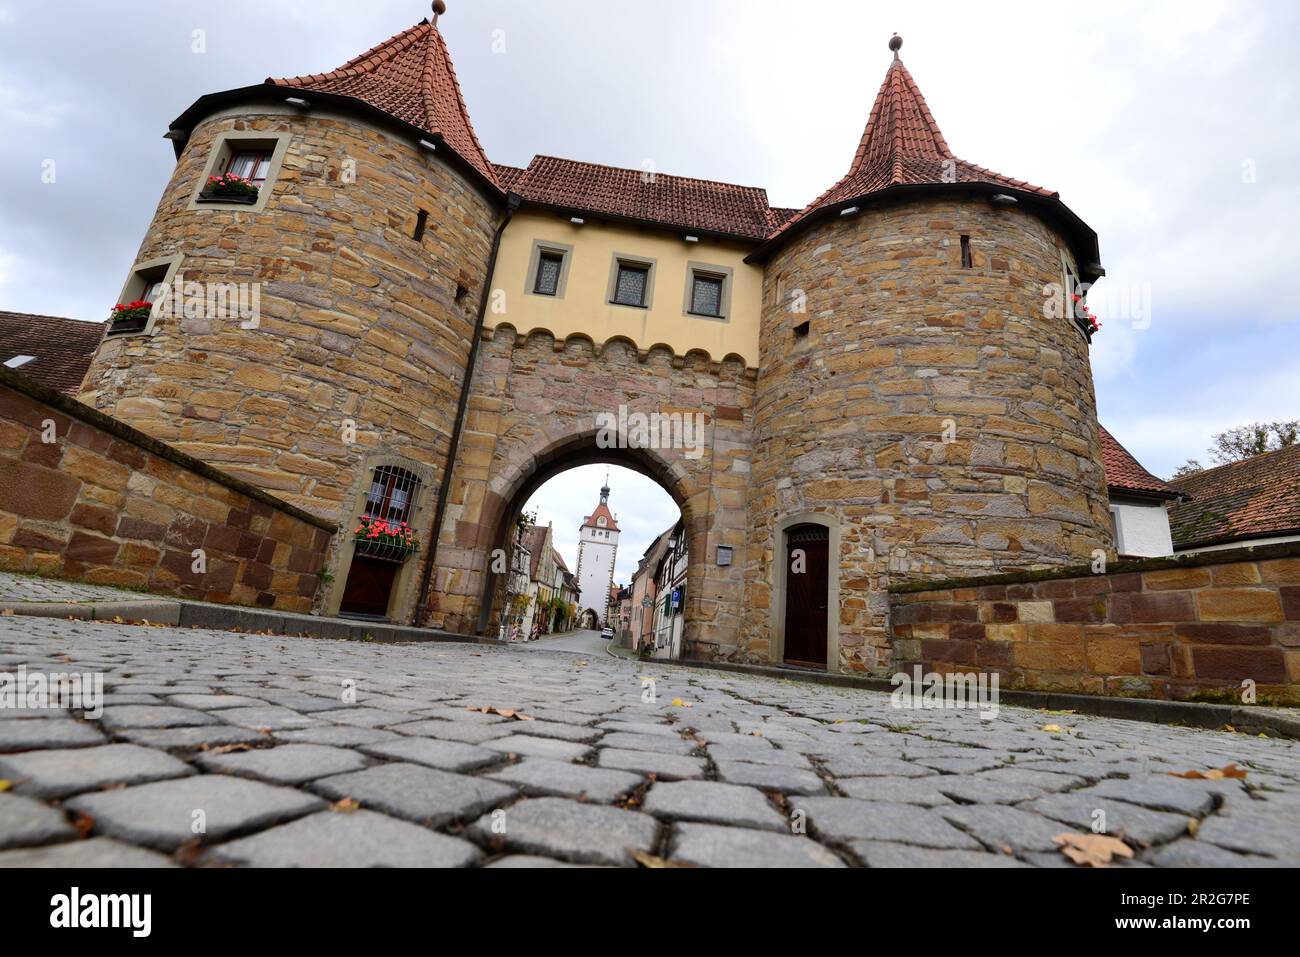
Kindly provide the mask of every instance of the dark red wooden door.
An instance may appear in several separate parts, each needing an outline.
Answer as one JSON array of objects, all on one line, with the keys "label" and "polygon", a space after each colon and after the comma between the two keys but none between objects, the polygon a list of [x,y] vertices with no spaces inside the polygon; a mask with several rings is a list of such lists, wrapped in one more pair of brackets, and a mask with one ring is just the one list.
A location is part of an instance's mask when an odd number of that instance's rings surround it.
[{"label": "dark red wooden door", "polygon": [[340,608],[343,613],[382,616],[387,615],[390,596],[395,575],[400,566],[394,562],[378,560],[364,555],[355,555],[350,567]]},{"label": "dark red wooden door", "polygon": [[786,663],[824,668],[827,661],[828,567],[828,545],[827,530],[824,526],[800,525],[787,532],[785,621],[784,636],[784,659]]}]

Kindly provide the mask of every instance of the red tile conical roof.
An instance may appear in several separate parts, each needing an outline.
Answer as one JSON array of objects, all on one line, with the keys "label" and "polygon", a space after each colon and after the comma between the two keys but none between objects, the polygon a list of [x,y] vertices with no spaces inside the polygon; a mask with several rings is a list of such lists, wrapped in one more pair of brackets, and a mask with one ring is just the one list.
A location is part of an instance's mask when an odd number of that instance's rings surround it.
[{"label": "red tile conical roof", "polygon": [[770,238],[776,238],[817,211],[862,198],[895,187],[974,183],[995,185],[1057,199],[1058,193],[998,173],[957,158],[950,149],[914,79],[898,57],[896,45],[890,42],[895,54],[872,108],[863,135],[849,171],[843,178],[799,213],[778,226]]},{"label": "red tile conical roof", "polygon": [[426,20],[378,45],[328,73],[277,79],[268,77],[267,84],[352,97],[441,139],[459,156],[493,184],[500,187],[497,177],[474,131],[446,45],[437,28]]}]

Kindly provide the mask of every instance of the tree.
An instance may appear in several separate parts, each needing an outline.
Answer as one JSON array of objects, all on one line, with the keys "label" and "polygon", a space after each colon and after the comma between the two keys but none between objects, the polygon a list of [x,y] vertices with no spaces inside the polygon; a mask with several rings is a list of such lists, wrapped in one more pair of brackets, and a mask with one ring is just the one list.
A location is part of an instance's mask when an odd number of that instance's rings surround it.
[{"label": "tree", "polygon": [[1197,473],[1203,470],[1203,466],[1195,459],[1189,459],[1174,472],[1172,478],[1176,479]]},{"label": "tree", "polygon": [[1250,457],[1293,445],[1300,439],[1300,419],[1267,423],[1258,422],[1227,430],[1215,435],[1209,453],[1214,462],[1220,465],[1242,460]]}]

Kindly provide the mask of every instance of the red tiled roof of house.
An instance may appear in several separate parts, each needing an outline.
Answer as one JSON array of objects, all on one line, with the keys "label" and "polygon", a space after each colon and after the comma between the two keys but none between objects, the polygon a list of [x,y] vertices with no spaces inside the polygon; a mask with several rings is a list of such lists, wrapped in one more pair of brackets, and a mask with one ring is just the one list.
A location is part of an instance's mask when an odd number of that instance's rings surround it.
[{"label": "red tiled roof of house", "polygon": [[452,150],[493,184],[498,185],[493,168],[474,131],[446,45],[437,28],[426,20],[376,46],[328,73],[265,80],[269,84],[350,97],[366,103],[422,130],[440,137]]},{"label": "red tiled roof of house", "polygon": [[1191,496],[1193,500],[1175,506],[1170,512],[1171,532],[1176,546],[1181,548],[1247,539],[1300,533],[1300,444],[1292,446],[1170,480],[1170,486]]},{"label": "red tiled roof of house", "polygon": [[1133,492],[1173,499],[1179,497],[1179,492],[1144,468],[1105,428],[1099,425],[1105,473],[1108,489]]},{"label": "red tiled roof of house", "polygon": [[526,202],[659,225],[671,228],[726,235],[754,241],[762,240],[787,211],[770,208],[765,189],[659,173],[649,175],[643,170],[614,167],[547,156],[535,156],[526,169],[497,166],[498,180]]},{"label": "red tiled roof of house", "polygon": [[49,316],[0,311],[0,364],[20,355],[35,356],[33,360],[12,370],[25,377],[66,394],[75,396],[80,390],[84,377],[102,337],[104,324]]},{"label": "red tiled roof of house", "polygon": [[541,526],[529,526],[524,538],[524,543],[530,552],[530,580],[537,580],[539,563],[545,546],[547,533],[550,531],[549,527]]},{"label": "red tiled roof of house", "polygon": [[1017,179],[1011,178],[957,158],[948,146],[915,81],[895,52],[895,57],[888,70],[871,111],[860,143],[848,173],[838,182],[796,215],[779,224],[771,238],[775,237],[818,210],[865,197],[894,187],[959,183],[984,183],[1056,198],[1058,194]]}]

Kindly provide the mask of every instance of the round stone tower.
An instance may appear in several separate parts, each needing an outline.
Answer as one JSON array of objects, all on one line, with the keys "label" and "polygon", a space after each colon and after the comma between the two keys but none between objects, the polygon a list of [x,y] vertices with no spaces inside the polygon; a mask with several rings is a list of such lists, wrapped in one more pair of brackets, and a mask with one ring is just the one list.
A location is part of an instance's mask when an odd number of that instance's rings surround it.
[{"label": "round stone tower", "polygon": [[[130,273],[120,301],[157,298],[149,322],[110,327],[85,380],[82,401],[292,503],[350,526],[378,465],[389,465],[413,476],[425,501],[434,497],[445,463],[503,193],[470,124],[446,48],[437,28],[426,20],[329,73],[278,80],[202,97],[170,127],[179,160]],[[211,180],[230,172],[259,187],[233,194]]]},{"label": "round stone tower", "polygon": [[[898,58],[899,38],[890,42],[895,54],[848,175],[785,225],[759,252],[766,264],[749,513],[750,538],[746,629],[751,654],[850,671],[888,666],[888,584],[1084,562],[1112,543],[1088,350],[1091,332],[1069,297],[1079,283],[1100,276],[1095,235],[1050,192],[959,160],[951,153],[913,79]],[[796,645],[795,633],[815,632],[825,618],[821,661]]]}]

